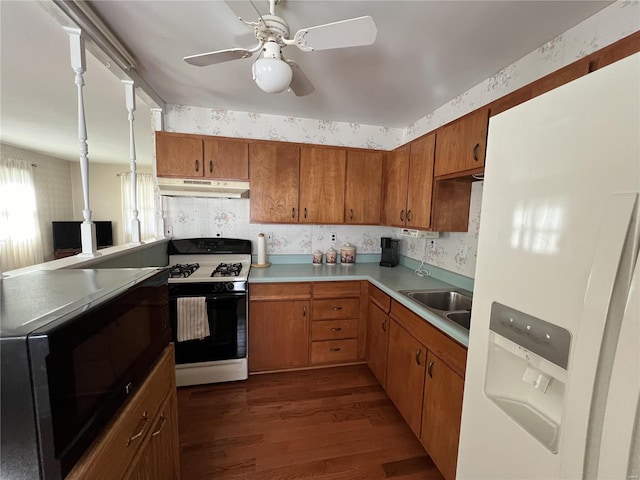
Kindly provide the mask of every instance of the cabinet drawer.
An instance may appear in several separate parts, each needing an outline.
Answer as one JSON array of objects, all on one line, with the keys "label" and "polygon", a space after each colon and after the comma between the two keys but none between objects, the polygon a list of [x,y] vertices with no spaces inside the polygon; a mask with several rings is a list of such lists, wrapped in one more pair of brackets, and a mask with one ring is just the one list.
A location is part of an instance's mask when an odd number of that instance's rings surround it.
[{"label": "cabinet drawer", "polygon": [[330,320],[316,321],[312,322],[312,341],[323,340],[357,338],[358,334],[358,321],[355,319],[345,319],[343,320]]},{"label": "cabinet drawer", "polygon": [[316,300],[312,301],[313,309],[313,320],[343,319],[359,317],[359,305],[360,303],[358,298],[337,298],[339,299]]},{"label": "cabinet drawer", "polygon": [[388,295],[378,288],[372,285],[369,285],[369,296],[372,302],[379,306],[385,313],[389,313],[390,309],[390,296]]},{"label": "cabinet drawer", "polygon": [[250,284],[249,291],[249,298],[251,301],[256,300],[290,300],[309,299],[311,291],[311,283],[285,283]]},{"label": "cabinet drawer", "polygon": [[77,480],[95,478],[124,478],[124,474],[138,450],[153,427],[154,419],[168,393],[175,387],[174,366],[173,359],[174,355],[172,347],[166,349],[163,355],[139,390],[119,413],[114,421],[106,427],[103,435],[99,437],[90,449],[80,460],[66,478],[70,480]]},{"label": "cabinet drawer", "polygon": [[[313,295],[314,299],[324,299],[340,297],[360,297],[360,281],[339,281],[337,282],[317,282],[313,284]],[[336,265],[335,268],[349,268]]]},{"label": "cabinet drawer", "polygon": [[314,364],[320,363],[339,362],[353,361],[357,360],[357,339],[345,339],[343,340],[333,340],[312,342],[311,353],[311,362]]}]

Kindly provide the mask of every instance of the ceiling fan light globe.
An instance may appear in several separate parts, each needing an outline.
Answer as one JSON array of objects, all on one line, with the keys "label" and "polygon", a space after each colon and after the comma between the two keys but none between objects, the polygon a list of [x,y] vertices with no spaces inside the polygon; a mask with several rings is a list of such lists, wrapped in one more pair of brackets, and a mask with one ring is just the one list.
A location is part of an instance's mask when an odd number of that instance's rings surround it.
[{"label": "ceiling fan light globe", "polygon": [[288,89],[293,76],[292,68],[285,62],[279,59],[273,58],[260,58],[254,63],[253,70],[254,80],[260,89],[267,93],[279,93]]}]

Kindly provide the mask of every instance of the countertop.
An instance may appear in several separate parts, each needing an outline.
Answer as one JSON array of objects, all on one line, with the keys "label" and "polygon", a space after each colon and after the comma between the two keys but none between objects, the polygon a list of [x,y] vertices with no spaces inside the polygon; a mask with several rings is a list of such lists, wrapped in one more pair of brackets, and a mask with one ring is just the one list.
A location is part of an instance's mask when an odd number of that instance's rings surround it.
[{"label": "countertop", "polygon": [[420,277],[414,273],[414,269],[401,265],[393,267],[382,267],[375,263],[358,263],[348,266],[339,264],[330,266],[324,264],[317,266],[309,264],[274,264],[267,268],[250,268],[249,283],[325,281],[367,280],[394,299],[464,346],[468,346],[469,332],[453,322],[449,322],[421,305],[399,293],[400,290],[426,289],[447,289],[454,288],[463,292],[466,290],[431,276]]}]

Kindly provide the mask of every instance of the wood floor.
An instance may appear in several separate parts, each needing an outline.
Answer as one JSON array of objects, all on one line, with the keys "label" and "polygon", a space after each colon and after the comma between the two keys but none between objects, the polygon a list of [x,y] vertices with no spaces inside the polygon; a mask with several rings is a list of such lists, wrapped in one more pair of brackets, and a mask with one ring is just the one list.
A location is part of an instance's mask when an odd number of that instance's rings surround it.
[{"label": "wood floor", "polygon": [[443,480],[438,471],[366,365],[250,376],[249,381],[179,388],[178,395],[181,470],[182,480],[217,479],[275,480],[280,479],[320,479],[369,480],[382,479],[411,480],[424,479]]}]

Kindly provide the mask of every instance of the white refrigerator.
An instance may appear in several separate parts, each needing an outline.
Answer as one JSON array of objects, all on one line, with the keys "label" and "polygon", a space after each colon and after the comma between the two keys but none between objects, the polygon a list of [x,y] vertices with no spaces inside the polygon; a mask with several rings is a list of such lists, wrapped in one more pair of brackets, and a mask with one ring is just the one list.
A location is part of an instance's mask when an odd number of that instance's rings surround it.
[{"label": "white refrigerator", "polygon": [[640,479],[640,273],[638,268],[640,167],[640,54],[636,54],[491,118],[489,128],[477,264],[465,384],[457,473],[457,479]]}]

